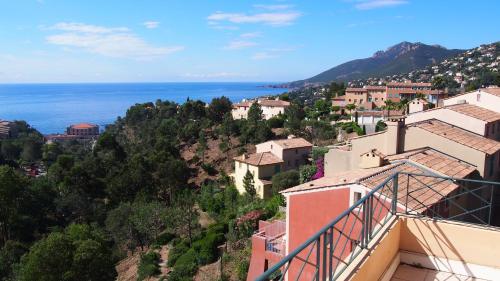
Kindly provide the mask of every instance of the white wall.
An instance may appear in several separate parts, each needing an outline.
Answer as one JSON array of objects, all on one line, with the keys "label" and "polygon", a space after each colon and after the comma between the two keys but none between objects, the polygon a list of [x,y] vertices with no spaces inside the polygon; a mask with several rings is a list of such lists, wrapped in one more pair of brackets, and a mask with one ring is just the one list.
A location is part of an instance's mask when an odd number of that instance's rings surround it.
[{"label": "white wall", "polygon": [[[449,105],[453,105],[461,102],[462,101],[488,109],[500,113],[500,97],[495,96],[480,90],[476,90],[478,91],[471,92],[454,97],[446,99],[443,102],[445,106]],[[480,95],[479,102],[477,98],[479,93]]]}]

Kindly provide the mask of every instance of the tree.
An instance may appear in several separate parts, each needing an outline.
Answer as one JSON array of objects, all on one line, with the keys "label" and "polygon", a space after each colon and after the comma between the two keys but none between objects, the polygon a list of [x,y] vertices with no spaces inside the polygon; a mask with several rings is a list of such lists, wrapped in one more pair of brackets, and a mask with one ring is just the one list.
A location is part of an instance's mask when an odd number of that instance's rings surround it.
[{"label": "tree", "polygon": [[259,103],[254,102],[250,107],[248,113],[247,119],[250,124],[255,125],[260,121],[262,120],[262,116],[263,112]]},{"label": "tree", "polygon": [[381,120],[379,120],[376,125],[375,130],[375,132],[377,132],[385,130],[385,128],[388,126]]},{"label": "tree", "polygon": [[341,107],[340,109],[340,106],[332,106],[331,111],[332,109],[332,112],[336,113],[340,111]]},{"label": "tree", "polygon": [[399,110],[401,110],[403,115],[405,115],[407,112],[410,101],[407,99],[402,99],[397,103],[396,108]]},{"label": "tree", "polygon": [[227,97],[223,96],[221,97],[212,99],[212,100],[208,107],[208,116],[213,122],[217,123],[221,122],[226,114],[231,113],[232,107],[232,103]]},{"label": "tree", "polygon": [[201,131],[199,135],[198,141],[197,154],[201,157],[202,161],[203,163],[205,159],[205,152],[208,148],[206,136],[204,131]]},{"label": "tree", "polygon": [[169,215],[170,223],[173,227],[176,233],[187,236],[189,240],[190,245],[192,245],[194,232],[198,227],[198,221],[199,215],[198,211],[195,206],[196,200],[196,196],[193,190],[186,188],[177,192],[174,198],[173,205],[169,210]]},{"label": "tree", "polygon": [[305,117],[305,113],[302,106],[298,104],[294,103],[293,102],[290,106],[285,109],[285,118],[284,127],[290,130],[292,134],[296,134],[296,135],[302,131],[301,129],[302,121]]},{"label": "tree", "polygon": [[290,171],[281,172],[274,175],[271,180],[272,182],[272,188],[273,194],[276,194],[283,190],[299,184],[300,182],[300,178],[299,173],[295,170],[288,170]]},{"label": "tree", "polygon": [[246,192],[251,198],[255,197],[256,193],[256,191],[254,183],[254,177],[252,173],[248,170],[247,171],[243,179],[243,185]]},{"label": "tree", "polygon": [[396,107],[396,103],[394,101],[390,100],[386,100],[384,101],[385,105],[383,108],[387,110],[387,115],[389,118],[390,114],[390,111],[395,109]]},{"label": "tree", "polygon": [[352,113],[352,110],[356,109],[356,105],[354,104],[348,104],[344,107],[348,110],[349,110],[350,113]]},{"label": "tree", "polygon": [[114,267],[114,260],[110,249],[107,245],[103,235],[98,231],[87,225],[73,224],[66,228],[64,232],[54,232],[50,234],[45,238],[38,241],[31,247],[29,253],[22,257],[19,267],[16,280],[27,281],[35,280],[48,281],[57,281],[61,280],[74,281],[80,280],[103,281],[113,280],[116,276],[116,271]]},{"label": "tree", "polygon": [[25,178],[24,178],[13,169],[7,166],[0,166],[0,246],[3,246],[7,240],[12,240],[16,227],[20,225],[20,222],[23,218],[21,211],[22,204],[27,197],[26,192],[28,183]]},{"label": "tree", "polygon": [[122,203],[115,209],[109,212],[106,222],[106,227],[116,243],[121,246],[125,246],[132,251],[137,247],[145,248],[154,242],[158,236],[167,226],[167,218],[169,214],[164,206],[158,202],[154,201],[148,203],[139,201],[134,203]]},{"label": "tree", "polygon": [[300,183],[304,183],[310,181],[312,177],[313,177],[317,170],[317,169],[316,165],[304,165],[300,167],[299,172]]}]

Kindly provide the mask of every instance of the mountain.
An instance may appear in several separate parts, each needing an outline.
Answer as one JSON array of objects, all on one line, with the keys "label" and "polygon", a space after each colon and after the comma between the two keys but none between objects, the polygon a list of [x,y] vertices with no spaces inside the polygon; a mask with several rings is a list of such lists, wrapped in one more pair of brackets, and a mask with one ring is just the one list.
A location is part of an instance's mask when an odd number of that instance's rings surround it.
[{"label": "mountain", "polygon": [[306,85],[327,83],[333,81],[342,81],[346,82],[357,79],[364,79],[370,77],[381,77],[401,73],[410,72],[442,61],[463,52],[465,50],[453,49],[447,49],[438,45],[428,45],[421,43],[402,42],[391,47],[384,51],[376,51],[372,57],[350,61],[339,65],[308,79],[293,82],[285,85],[292,88]]}]

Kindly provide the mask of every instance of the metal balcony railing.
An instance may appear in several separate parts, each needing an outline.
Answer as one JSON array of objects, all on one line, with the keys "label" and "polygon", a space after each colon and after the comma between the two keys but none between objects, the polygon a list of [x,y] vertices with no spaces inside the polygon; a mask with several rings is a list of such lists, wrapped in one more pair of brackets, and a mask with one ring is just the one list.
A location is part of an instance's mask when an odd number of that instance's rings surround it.
[{"label": "metal balcony railing", "polygon": [[485,225],[491,225],[496,193],[500,188],[500,183],[475,180],[458,179],[424,174],[416,174],[399,172],[390,176],[374,188],[362,198],[296,248],[285,257],[256,279],[260,281],[269,280],[295,280],[314,280],[318,281],[337,280],[339,277],[361,252],[366,249],[376,234],[380,232],[391,219],[399,214],[409,214],[428,217],[441,220],[454,220]]}]

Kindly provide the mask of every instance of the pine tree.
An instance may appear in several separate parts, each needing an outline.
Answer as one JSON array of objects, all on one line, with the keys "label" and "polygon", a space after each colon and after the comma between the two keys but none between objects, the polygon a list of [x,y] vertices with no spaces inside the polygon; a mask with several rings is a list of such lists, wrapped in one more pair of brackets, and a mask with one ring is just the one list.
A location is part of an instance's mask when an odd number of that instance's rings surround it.
[{"label": "pine tree", "polygon": [[249,171],[247,170],[246,174],[243,179],[243,185],[247,194],[248,194],[252,197],[254,197],[256,195],[256,191],[254,183],[254,179],[253,174]]}]

